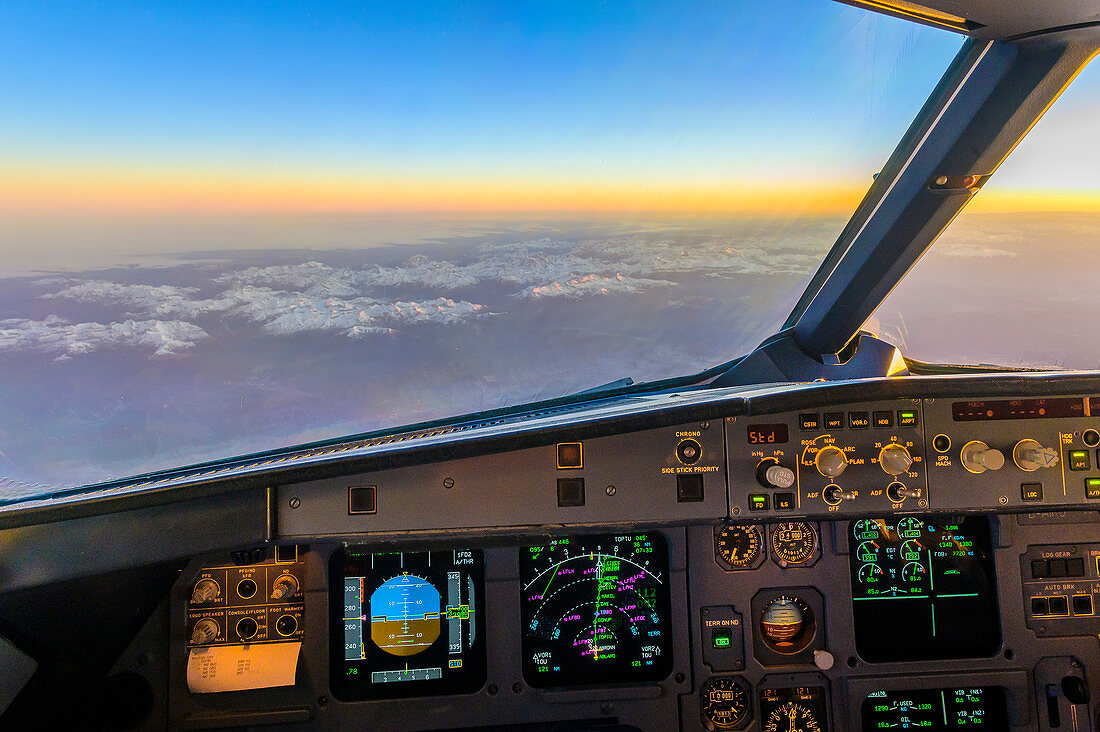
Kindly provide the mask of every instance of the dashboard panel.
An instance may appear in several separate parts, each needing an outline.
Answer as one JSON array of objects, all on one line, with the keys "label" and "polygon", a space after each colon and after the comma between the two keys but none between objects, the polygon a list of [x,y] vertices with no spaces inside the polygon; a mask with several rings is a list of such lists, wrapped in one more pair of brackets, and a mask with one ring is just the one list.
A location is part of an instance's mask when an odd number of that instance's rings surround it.
[{"label": "dashboard panel", "polygon": [[[211,508],[202,529],[233,537],[247,518],[251,538],[239,544],[211,538],[181,565],[170,593],[120,659],[115,671],[149,674],[165,648],[163,725],[176,729],[284,726],[289,728],[690,730],[1095,729],[1100,656],[1100,499],[1089,491],[1099,475],[1100,383],[1084,378],[911,379],[717,392],[676,409],[634,412],[629,421],[587,425],[570,413],[540,440],[462,449],[345,465],[345,472],[266,473],[267,487],[232,505],[227,498],[195,498]],[[80,519],[110,528],[126,513]],[[131,512],[148,523],[160,509]],[[98,553],[89,564],[114,560]]]}]

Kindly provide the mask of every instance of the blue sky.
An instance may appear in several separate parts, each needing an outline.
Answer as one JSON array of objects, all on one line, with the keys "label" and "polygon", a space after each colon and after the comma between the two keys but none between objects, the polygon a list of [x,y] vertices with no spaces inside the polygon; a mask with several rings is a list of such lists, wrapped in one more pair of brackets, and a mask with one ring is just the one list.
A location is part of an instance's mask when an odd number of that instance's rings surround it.
[{"label": "blue sky", "polygon": [[0,11],[0,129],[7,142],[0,169],[62,174],[72,167],[203,173],[245,170],[260,176],[492,176],[505,180],[535,175],[615,181],[688,180],[705,184],[740,175],[870,179],[961,44],[960,37],[822,1],[780,1],[758,4],[737,2],[537,3],[288,3],[6,3]]}]

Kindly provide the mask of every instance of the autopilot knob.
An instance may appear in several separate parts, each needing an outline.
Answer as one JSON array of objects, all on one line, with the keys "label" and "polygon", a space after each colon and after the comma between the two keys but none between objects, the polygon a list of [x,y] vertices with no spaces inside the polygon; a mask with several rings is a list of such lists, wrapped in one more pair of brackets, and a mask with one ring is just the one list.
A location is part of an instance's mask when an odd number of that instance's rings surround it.
[{"label": "autopilot knob", "polygon": [[1013,459],[1017,466],[1024,471],[1031,472],[1043,468],[1053,467],[1059,463],[1059,454],[1055,449],[1043,446],[1034,439],[1025,439],[1018,442],[1013,449]]},{"label": "autopilot knob", "polygon": [[835,446],[830,445],[820,449],[815,458],[815,464],[819,472],[824,476],[834,478],[842,474],[848,465],[847,458],[843,450]]},{"label": "autopilot knob", "polygon": [[998,470],[1003,467],[1005,461],[1004,454],[1000,451],[990,447],[984,442],[977,440],[972,440],[964,445],[960,454],[960,460],[964,468],[972,473],[979,474],[991,470]]},{"label": "autopilot knob", "polygon": [[271,599],[276,600],[282,600],[288,598],[297,593],[299,586],[297,579],[293,575],[285,574],[276,579],[272,587]]},{"label": "autopilot knob", "polygon": [[882,448],[879,455],[879,465],[888,475],[898,475],[907,471],[912,464],[913,460],[907,448],[901,445],[895,443],[891,443]]},{"label": "autopilot knob", "polygon": [[769,458],[762,461],[759,465],[757,471],[757,479],[759,483],[765,487],[785,489],[791,487],[795,482],[795,476],[794,471],[781,465],[773,458]]}]

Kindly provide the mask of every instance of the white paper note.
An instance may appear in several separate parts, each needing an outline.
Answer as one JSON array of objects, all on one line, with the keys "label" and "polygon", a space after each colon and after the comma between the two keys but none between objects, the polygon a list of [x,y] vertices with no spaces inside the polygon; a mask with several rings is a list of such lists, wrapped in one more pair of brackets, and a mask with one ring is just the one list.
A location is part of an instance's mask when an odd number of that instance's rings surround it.
[{"label": "white paper note", "polygon": [[191,693],[205,693],[256,689],[294,685],[301,641],[290,642],[203,647],[190,650],[187,669],[187,682]]}]

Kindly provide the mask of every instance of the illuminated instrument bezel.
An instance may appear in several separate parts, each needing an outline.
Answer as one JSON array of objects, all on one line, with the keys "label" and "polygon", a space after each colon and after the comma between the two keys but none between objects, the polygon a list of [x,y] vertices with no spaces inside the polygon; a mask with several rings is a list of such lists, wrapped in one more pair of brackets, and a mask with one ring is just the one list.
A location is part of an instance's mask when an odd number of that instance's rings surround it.
[{"label": "illuminated instrument bezel", "polygon": [[[767,554],[765,538],[761,526],[757,524],[726,522],[715,526],[714,535],[715,558],[719,565],[727,571],[739,571],[753,569],[760,566],[763,562]],[[737,533],[743,536],[750,536],[750,548],[751,555],[736,561],[722,549],[723,537],[733,533]],[[756,548],[751,548],[753,540]]]}]

